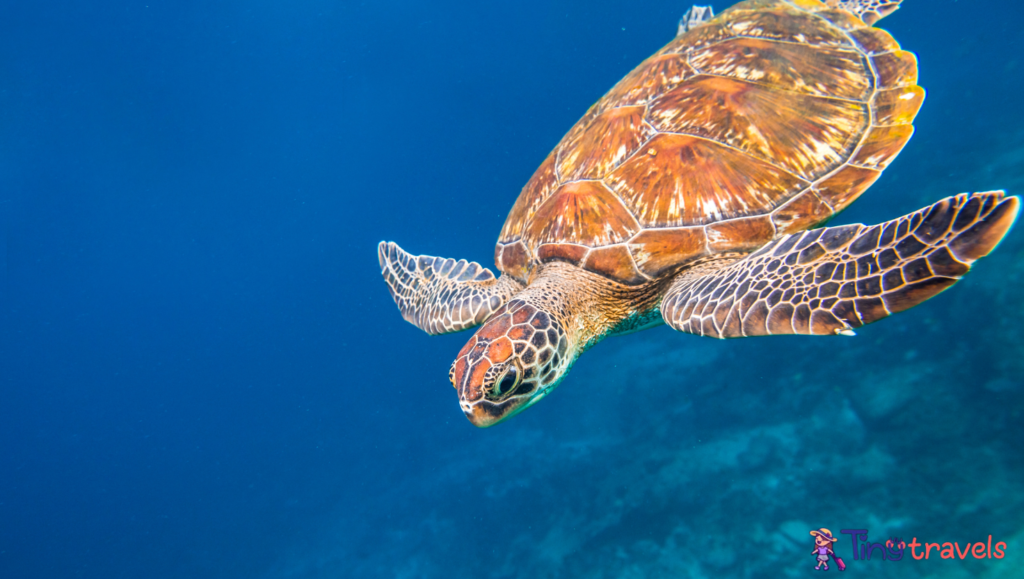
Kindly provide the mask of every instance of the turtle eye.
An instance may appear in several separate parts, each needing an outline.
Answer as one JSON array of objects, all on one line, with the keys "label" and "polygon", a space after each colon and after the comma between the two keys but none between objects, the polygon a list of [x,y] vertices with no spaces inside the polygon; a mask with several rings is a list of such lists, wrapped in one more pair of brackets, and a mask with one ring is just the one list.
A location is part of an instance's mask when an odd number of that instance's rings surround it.
[{"label": "turtle eye", "polygon": [[518,385],[520,380],[521,374],[518,369],[514,364],[509,364],[504,373],[496,380],[493,392],[494,396],[499,397],[506,395],[514,390]]}]

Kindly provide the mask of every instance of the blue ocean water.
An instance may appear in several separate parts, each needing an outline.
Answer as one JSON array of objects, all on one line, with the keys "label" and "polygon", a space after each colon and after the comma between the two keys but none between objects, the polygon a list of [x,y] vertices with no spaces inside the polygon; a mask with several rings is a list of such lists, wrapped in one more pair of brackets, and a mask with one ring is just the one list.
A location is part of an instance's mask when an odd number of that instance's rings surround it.
[{"label": "blue ocean water", "polygon": [[[813,573],[811,529],[868,529],[870,540],[1005,541],[1005,559],[855,560],[846,534],[836,549],[852,569],[882,577],[1017,577],[1024,557],[1024,309],[1024,235],[1018,228],[958,286],[922,306],[859,331],[856,338],[787,337],[720,342],[657,329],[609,340],[582,357],[558,392],[508,423],[480,431],[464,420],[446,374],[468,333],[430,338],[401,319],[380,277],[375,251],[379,239],[396,240],[410,251],[493,263],[493,242],[520,188],[566,130],[617,80],[671,38],[686,4],[563,1],[474,4],[447,2],[145,2],[25,2],[0,4],[0,577],[284,577],[781,577]],[[879,223],[961,191],[1024,190],[1024,8],[1012,1],[908,0],[881,24],[920,59],[920,84],[929,91],[912,141],[875,186],[833,223]]]}]

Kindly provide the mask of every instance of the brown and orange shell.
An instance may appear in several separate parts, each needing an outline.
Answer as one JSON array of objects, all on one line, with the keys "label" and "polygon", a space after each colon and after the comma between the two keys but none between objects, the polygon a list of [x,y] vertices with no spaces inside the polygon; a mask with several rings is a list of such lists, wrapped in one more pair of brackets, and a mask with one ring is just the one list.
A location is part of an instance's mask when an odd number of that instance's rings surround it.
[{"label": "brown and orange shell", "polygon": [[846,207],[869,187],[910,138],[924,92],[918,85],[916,56],[901,49],[887,32],[869,26],[851,14],[814,0],[747,0],[678,37],[635,69],[590,109],[552,151],[520,193],[502,229],[495,252],[498,269],[527,283],[537,264],[559,259],[627,284],[643,283],[715,253],[751,251],[779,236],[818,225]]}]

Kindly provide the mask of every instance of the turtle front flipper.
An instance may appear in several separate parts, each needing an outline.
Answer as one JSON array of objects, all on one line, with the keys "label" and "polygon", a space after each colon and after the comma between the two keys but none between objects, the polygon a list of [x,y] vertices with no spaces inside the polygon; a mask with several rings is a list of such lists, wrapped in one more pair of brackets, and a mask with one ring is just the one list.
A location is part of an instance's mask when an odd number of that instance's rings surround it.
[{"label": "turtle front flipper", "polygon": [[915,306],[952,285],[970,270],[972,262],[990,253],[1012,226],[1019,209],[1019,199],[999,191],[951,197],[904,217],[871,227],[858,224],[812,230],[779,238],[749,256],[705,275],[682,272],[665,293],[661,307],[663,321],[678,331],[721,338],[784,334],[852,334],[852,329]]},{"label": "turtle front flipper", "polygon": [[474,262],[427,256],[414,256],[404,251],[395,243],[381,241],[377,249],[382,273],[390,292],[404,319],[432,335],[461,331],[481,324],[523,287],[518,281],[506,275],[497,280],[491,271]]}]

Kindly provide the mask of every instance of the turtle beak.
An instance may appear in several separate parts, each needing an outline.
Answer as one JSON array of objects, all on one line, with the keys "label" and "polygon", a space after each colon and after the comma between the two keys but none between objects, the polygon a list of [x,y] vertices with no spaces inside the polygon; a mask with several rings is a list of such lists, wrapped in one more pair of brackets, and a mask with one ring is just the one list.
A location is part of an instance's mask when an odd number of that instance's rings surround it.
[{"label": "turtle beak", "polygon": [[474,425],[481,428],[486,428],[497,424],[513,416],[531,405],[534,400],[521,397],[516,397],[502,402],[493,402],[485,399],[472,402],[460,401],[462,409],[468,420]]},{"label": "turtle beak", "polygon": [[476,427],[484,428],[492,426],[503,420],[504,416],[494,405],[486,401],[481,401],[475,404],[468,404],[462,401],[462,408],[468,420]]}]

